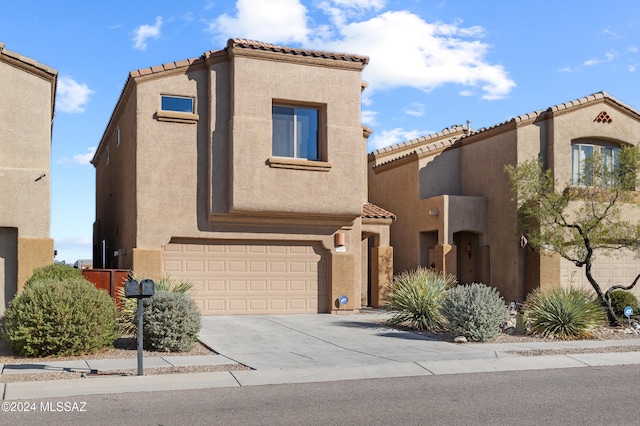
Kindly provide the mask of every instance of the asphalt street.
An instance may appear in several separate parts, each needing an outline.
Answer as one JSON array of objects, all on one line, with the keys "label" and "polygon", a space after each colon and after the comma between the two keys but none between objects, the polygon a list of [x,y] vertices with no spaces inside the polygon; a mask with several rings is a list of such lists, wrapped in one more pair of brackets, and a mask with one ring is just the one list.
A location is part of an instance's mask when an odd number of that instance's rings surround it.
[{"label": "asphalt street", "polygon": [[[160,392],[148,392],[47,399],[6,401],[2,404],[15,403],[18,411],[6,411],[4,406],[0,424],[95,425],[201,425],[392,425],[595,425],[638,424],[639,411],[637,398],[638,366],[623,366],[484,373],[343,381]],[[28,412],[18,404],[29,404]]]}]

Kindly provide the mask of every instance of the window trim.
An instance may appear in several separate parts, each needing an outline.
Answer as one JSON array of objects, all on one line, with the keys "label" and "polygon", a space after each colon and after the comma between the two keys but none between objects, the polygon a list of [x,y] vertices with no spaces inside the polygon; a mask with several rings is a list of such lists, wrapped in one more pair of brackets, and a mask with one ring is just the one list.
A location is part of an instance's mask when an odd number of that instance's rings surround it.
[{"label": "window trim", "polygon": [[[271,136],[271,155],[267,162],[271,167],[288,168],[311,170],[328,170],[332,164],[328,161],[326,137],[326,104],[293,101],[287,100],[273,99],[271,106],[271,123],[272,127]],[[317,111],[317,132],[316,143],[317,159],[312,159],[301,157],[278,156],[273,154],[273,143],[274,107],[293,108],[295,117],[295,109],[300,108]],[[295,142],[293,142],[295,150]]]},{"label": "window trim", "polygon": [[[160,97],[160,106],[159,110],[166,112],[173,112],[189,114],[193,114],[195,110],[195,100],[193,97],[173,95],[161,94]],[[163,107],[163,103],[165,99],[189,100],[191,104],[191,110],[187,111],[178,109],[168,109]]]},{"label": "window trim", "polygon": [[[160,100],[157,112],[156,112],[155,116],[158,121],[169,122],[174,122],[192,124],[196,124],[200,117],[193,111],[196,111],[196,99],[193,97],[176,95],[160,94]],[[170,98],[191,99],[192,112],[179,111],[163,109],[162,106],[162,102],[164,98]]]}]

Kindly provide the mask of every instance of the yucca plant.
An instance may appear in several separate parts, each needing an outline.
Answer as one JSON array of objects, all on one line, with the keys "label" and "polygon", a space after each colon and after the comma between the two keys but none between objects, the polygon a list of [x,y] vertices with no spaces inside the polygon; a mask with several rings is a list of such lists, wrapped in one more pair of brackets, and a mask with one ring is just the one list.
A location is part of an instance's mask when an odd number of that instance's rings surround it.
[{"label": "yucca plant", "polygon": [[525,317],[532,334],[547,338],[566,340],[589,339],[595,337],[595,333],[604,323],[607,317],[600,301],[596,299],[592,293],[584,289],[572,288],[555,288],[537,290],[530,294],[525,303],[524,308]]},{"label": "yucca plant", "polygon": [[[118,287],[117,292],[120,302],[120,307],[118,311],[118,322],[124,334],[135,334],[137,329],[137,319],[136,315],[137,305],[137,299],[133,298],[126,298],[124,287]],[[193,291],[194,284],[190,281],[184,278],[167,276],[162,278],[155,283],[155,292],[164,291],[180,293],[190,295]],[[133,278],[140,282],[142,278],[135,276]]]},{"label": "yucca plant", "polygon": [[385,308],[392,313],[390,320],[392,324],[398,324],[407,323],[410,327],[420,330],[438,330],[442,328],[445,320],[440,310],[448,289],[454,285],[456,281],[454,277],[432,269],[417,268],[417,269],[403,272],[395,276],[390,286]]}]

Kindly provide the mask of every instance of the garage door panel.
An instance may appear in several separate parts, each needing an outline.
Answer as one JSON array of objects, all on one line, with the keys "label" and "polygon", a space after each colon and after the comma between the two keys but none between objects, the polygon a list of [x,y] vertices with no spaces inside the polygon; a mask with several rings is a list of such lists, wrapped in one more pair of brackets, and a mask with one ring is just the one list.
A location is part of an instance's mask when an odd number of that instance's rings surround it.
[{"label": "garage door panel", "polygon": [[[629,285],[640,272],[640,261],[634,252],[630,250],[622,250],[619,252],[614,252],[608,255],[603,253],[597,253],[595,259],[592,269],[592,274],[596,279],[604,291],[615,284]],[[565,259],[561,259],[561,285],[565,287],[573,286],[585,288],[589,290],[593,289],[585,275],[584,268],[578,268],[571,262]],[[632,291],[636,296],[640,296],[640,288],[636,287]]]},{"label": "garage door panel", "polygon": [[180,244],[171,243],[164,247],[163,262],[164,272],[170,275],[183,277],[197,283],[193,297],[204,315],[224,314],[305,313],[326,312],[325,282],[326,258],[325,250],[318,245],[288,243],[260,244],[256,242],[234,243],[224,243],[212,242],[203,244],[196,241]]}]

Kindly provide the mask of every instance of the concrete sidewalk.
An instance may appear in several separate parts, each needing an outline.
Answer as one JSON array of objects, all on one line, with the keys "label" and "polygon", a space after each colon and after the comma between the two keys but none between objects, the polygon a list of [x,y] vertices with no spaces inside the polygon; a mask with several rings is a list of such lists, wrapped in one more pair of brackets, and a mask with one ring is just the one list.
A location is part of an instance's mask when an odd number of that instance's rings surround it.
[{"label": "concrete sidewalk", "polygon": [[[97,394],[212,388],[416,376],[544,369],[640,364],[640,352],[617,352],[538,356],[523,356],[507,352],[529,350],[640,346],[640,339],[588,341],[542,342],[503,344],[481,343],[455,344],[434,340],[406,331],[392,329],[376,323],[376,318],[369,315],[295,315],[287,316],[204,317],[200,340],[221,355],[186,357],[178,356],[144,358],[144,368],[198,365],[245,364],[254,370],[195,373],[183,373],[137,376],[89,376],[81,379],[6,383],[1,388],[4,400],[63,397]],[[101,372],[137,368],[137,358],[120,360],[94,360],[4,365],[2,375],[58,371]]]}]

